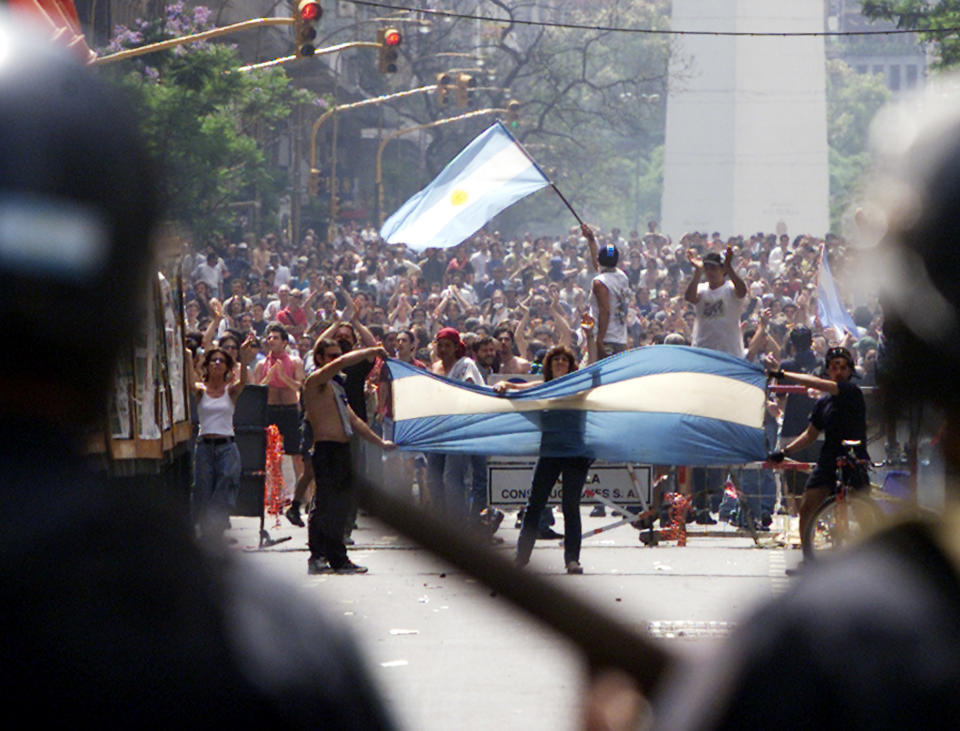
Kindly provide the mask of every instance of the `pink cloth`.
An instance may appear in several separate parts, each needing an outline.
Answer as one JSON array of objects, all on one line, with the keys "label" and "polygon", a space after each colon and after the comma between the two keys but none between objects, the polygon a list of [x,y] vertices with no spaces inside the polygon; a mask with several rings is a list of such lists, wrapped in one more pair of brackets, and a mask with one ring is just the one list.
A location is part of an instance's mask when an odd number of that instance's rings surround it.
[{"label": "pink cloth", "polygon": [[[264,362],[264,367],[267,372],[278,359],[281,363],[281,370],[291,379],[295,379],[296,369],[296,364],[292,358],[284,352],[278,355],[269,354]],[[283,381],[278,373],[274,373],[267,385],[279,388],[289,388],[289,386]]]}]

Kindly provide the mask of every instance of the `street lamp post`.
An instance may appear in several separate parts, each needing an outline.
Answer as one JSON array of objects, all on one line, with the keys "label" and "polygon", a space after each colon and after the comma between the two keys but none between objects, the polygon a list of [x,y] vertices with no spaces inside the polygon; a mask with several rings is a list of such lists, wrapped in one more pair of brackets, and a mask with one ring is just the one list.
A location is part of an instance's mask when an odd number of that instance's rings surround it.
[{"label": "street lamp post", "polygon": [[[322,114],[313,124],[309,151],[311,173],[318,172],[317,161],[317,139],[319,131],[324,123],[338,112],[345,111],[367,106],[376,105],[413,95],[434,91],[438,87],[434,84],[363,100],[347,104],[332,107]],[[333,164],[329,181],[331,188],[331,205],[338,185],[336,178],[336,144],[337,130],[335,126],[332,154]],[[334,217],[332,214],[328,229],[328,241],[333,239],[334,231]]]}]

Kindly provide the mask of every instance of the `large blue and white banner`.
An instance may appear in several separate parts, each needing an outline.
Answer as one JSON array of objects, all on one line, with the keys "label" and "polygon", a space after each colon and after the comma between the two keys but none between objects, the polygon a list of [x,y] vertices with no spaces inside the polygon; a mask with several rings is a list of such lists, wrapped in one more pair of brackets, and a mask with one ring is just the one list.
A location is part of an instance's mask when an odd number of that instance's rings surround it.
[{"label": "large blue and white banner", "polygon": [[656,345],[627,351],[555,380],[531,388],[500,395],[489,388],[446,379],[394,360],[387,362],[393,380],[394,440],[401,449],[433,452],[518,456],[585,456],[598,459],[655,464],[698,465],[738,464],[765,459],[767,452],[763,428],[766,378],[762,368],[724,353],[692,347]]},{"label": "large blue and white banner", "polygon": [[451,161],[431,183],[408,200],[384,222],[379,235],[388,243],[403,243],[418,251],[431,247],[447,248],[459,244],[479,229],[498,213],[522,198],[548,185],[549,181],[522,149],[499,120],[478,136]]}]

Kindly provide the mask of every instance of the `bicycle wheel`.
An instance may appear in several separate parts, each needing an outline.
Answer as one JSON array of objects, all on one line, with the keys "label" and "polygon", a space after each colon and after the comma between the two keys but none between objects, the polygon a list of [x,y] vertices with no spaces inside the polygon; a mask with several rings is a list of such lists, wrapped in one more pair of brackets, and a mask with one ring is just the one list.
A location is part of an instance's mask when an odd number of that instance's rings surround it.
[{"label": "bicycle wheel", "polygon": [[882,517],[879,507],[869,498],[848,494],[842,502],[837,500],[837,496],[830,496],[816,512],[805,530],[805,537],[815,556],[845,546],[862,538],[878,526]]}]

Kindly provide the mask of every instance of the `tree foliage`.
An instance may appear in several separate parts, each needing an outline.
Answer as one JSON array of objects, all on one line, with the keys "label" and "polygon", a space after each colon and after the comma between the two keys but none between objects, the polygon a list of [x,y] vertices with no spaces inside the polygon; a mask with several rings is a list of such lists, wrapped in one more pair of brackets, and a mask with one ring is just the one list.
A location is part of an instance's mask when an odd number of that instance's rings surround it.
[{"label": "tree foliage", "polygon": [[832,59],[827,62],[826,90],[829,155],[831,224],[836,230],[842,216],[856,196],[861,179],[869,164],[867,149],[869,127],[878,110],[891,98],[880,74],[857,74],[842,60]]},{"label": "tree foliage", "polygon": [[[648,172],[652,151],[663,142],[664,108],[669,43],[661,36],[526,25],[518,21],[535,18],[600,27],[666,28],[670,4],[665,0],[607,0],[590,3],[570,3],[551,11],[529,0],[490,0],[480,6],[484,15],[504,20],[495,22],[459,18],[433,19],[429,33],[408,32],[402,48],[401,74],[388,82],[375,71],[372,59],[358,77],[367,94],[383,93],[385,82],[408,88],[436,83],[436,75],[453,67],[466,68],[479,81],[475,107],[504,108],[511,98],[522,103],[518,138],[543,167],[552,170],[554,181],[584,217],[606,225],[631,226],[652,213],[645,195],[641,206],[641,184]],[[423,170],[428,179],[437,173],[471,138],[493,121],[493,116],[432,128],[424,151]],[[423,95],[392,104],[395,127],[408,127],[464,112],[453,104],[442,106],[437,95]],[[512,225],[521,227],[545,220],[548,228],[556,228],[558,215],[570,217],[552,193],[523,204],[506,216]],[[386,178],[388,210],[392,210],[424,182],[403,174]],[[450,0],[443,9],[476,15],[476,0]]]},{"label": "tree foliage", "polygon": [[[239,202],[255,201],[266,210],[276,210],[278,197],[290,187],[284,170],[272,162],[272,150],[286,130],[286,120],[296,104],[314,102],[315,96],[291,87],[284,71],[278,68],[250,73],[234,72],[242,63],[231,44],[198,42],[104,66],[102,70],[130,92],[140,109],[146,138],[163,174],[158,182],[169,216],[187,228],[198,240],[231,230]],[[162,17],[137,21],[132,28],[120,27],[104,54],[202,31],[212,26],[207,7],[185,8],[182,3],[167,6]]]},{"label": "tree foliage", "polygon": [[935,51],[936,58],[933,68],[950,68],[960,64],[960,32],[942,33],[936,29],[960,28],[960,0],[862,0],[862,13],[867,18],[891,21],[899,28],[926,31],[918,34],[919,39],[931,43]]}]

